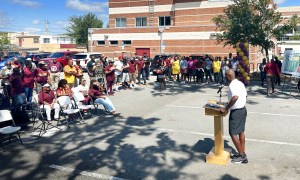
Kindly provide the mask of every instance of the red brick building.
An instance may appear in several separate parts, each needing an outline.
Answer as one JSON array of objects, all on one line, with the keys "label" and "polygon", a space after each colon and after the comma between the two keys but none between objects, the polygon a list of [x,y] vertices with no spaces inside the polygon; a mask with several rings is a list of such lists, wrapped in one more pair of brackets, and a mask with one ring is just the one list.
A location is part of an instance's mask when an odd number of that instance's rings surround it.
[{"label": "red brick building", "polygon": [[[223,48],[223,44],[217,44],[215,38],[216,26],[212,21],[213,17],[223,14],[224,8],[233,2],[229,0],[109,0],[109,28],[103,29],[90,29],[90,33],[89,38],[92,42],[89,47],[92,51],[102,52],[109,57],[113,57],[117,55],[114,51],[130,51],[141,55],[146,52],[150,57],[160,53],[174,53],[183,55],[198,54],[210,54],[214,56],[228,56],[229,51],[233,53],[236,51],[228,46]],[[251,47],[251,63],[258,58],[257,54],[258,48]]]}]

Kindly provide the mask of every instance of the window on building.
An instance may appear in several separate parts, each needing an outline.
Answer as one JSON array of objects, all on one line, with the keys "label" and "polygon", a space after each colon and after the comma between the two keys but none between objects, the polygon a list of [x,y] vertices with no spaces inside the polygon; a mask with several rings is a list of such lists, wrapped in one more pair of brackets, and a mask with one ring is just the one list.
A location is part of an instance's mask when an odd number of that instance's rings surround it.
[{"label": "window on building", "polygon": [[113,46],[117,46],[118,45],[118,41],[110,41],[110,45]]},{"label": "window on building", "polygon": [[104,46],[105,45],[105,41],[97,41],[97,45],[100,46]]},{"label": "window on building", "polygon": [[125,40],[121,42],[126,46],[127,45],[131,45],[132,41],[131,43],[131,40]]},{"label": "window on building", "polygon": [[126,18],[116,18],[116,27],[126,27]]},{"label": "window on building", "polygon": [[34,43],[39,43],[39,38],[37,37],[33,39]]},{"label": "window on building", "polygon": [[159,26],[170,26],[171,24],[171,17],[169,16],[161,16],[163,17],[159,17]]},{"label": "window on building", "polygon": [[137,17],[136,20],[136,27],[140,27],[147,26],[147,18],[145,17]]},{"label": "window on building", "polygon": [[43,38],[43,43],[50,43],[50,38]]}]

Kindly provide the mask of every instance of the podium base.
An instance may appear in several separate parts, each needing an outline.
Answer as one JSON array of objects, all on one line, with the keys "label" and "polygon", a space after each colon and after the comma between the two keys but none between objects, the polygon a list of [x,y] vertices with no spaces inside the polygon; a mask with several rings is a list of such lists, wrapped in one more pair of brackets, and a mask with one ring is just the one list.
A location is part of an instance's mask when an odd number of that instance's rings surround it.
[{"label": "podium base", "polygon": [[212,149],[206,157],[206,163],[212,164],[223,165],[227,165],[228,162],[230,158],[231,149],[225,149],[222,154],[218,155],[215,154],[214,148],[212,148]]}]

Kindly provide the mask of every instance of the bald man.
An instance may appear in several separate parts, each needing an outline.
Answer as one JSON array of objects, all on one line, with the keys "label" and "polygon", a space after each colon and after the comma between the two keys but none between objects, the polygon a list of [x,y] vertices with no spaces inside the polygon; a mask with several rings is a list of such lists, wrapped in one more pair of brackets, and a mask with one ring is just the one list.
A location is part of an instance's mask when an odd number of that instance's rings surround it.
[{"label": "bald man", "polygon": [[235,76],[235,71],[231,69],[230,69],[226,71],[225,76],[227,81],[229,85],[228,101],[228,105],[224,108],[219,109],[222,113],[226,112],[230,110],[229,121],[229,133],[234,144],[239,154],[234,154],[231,158],[233,163],[248,163],[247,154],[246,156],[245,149],[245,132],[244,134],[247,114],[247,111],[245,106],[246,102],[247,93],[246,89],[244,85],[241,81],[237,80]]}]

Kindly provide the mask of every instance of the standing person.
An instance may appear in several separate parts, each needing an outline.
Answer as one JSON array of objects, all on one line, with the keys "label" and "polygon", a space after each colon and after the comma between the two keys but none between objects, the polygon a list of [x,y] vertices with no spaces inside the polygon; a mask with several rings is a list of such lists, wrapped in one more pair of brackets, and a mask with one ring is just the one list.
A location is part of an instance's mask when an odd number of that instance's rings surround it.
[{"label": "standing person", "polygon": [[180,80],[179,81],[180,67],[180,62],[177,56],[175,56],[173,61],[172,62],[172,70],[173,78],[174,82],[176,78],[178,83]]},{"label": "standing person", "polygon": [[15,68],[19,68],[17,69],[22,70],[23,67],[21,63],[19,62],[17,57],[15,57],[12,63],[12,68],[14,69]]},{"label": "standing person", "polygon": [[77,72],[75,66],[73,66],[73,62],[70,58],[70,60],[68,60],[68,66],[67,64],[64,68],[64,76],[68,83],[68,85],[70,88],[74,87],[75,81],[75,76]]},{"label": "standing person", "polygon": [[6,66],[1,69],[0,72],[0,79],[2,79],[1,85],[5,86],[4,87],[4,95],[6,95],[9,100],[11,96],[10,95],[10,90],[11,84],[10,86],[9,76],[12,74],[13,70],[11,63],[11,61],[6,61]]},{"label": "standing person", "polygon": [[104,66],[102,61],[96,61],[96,63],[94,67],[93,66],[93,71],[95,76],[95,80],[98,82],[106,85],[105,74]]},{"label": "standing person", "polygon": [[78,58],[76,61],[75,67],[76,71],[75,78],[75,82],[74,87],[76,87],[80,84],[83,77],[83,70],[81,64],[80,66],[80,61]]},{"label": "standing person", "polygon": [[54,119],[59,119],[60,106],[56,103],[56,97],[53,91],[53,90],[50,89],[50,85],[48,83],[43,86],[43,91],[39,92],[38,97],[38,102],[40,106],[41,109],[42,107],[44,111],[45,110],[48,122],[49,121],[51,121],[51,110],[54,109]]},{"label": "standing person", "polygon": [[60,79],[60,73],[63,69],[62,65],[60,65],[62,64],[57,62],[56,58],[55,58],[51,61],[53,62],[50,62],[48,66],[49,66],[50,76],[50,83],[53,89],[56,89],[57,87],[58,82]]},{"label": "standing person", "polygon": [[222,83],[226,84],[224,83],[226,83],[226,79],[225,74],[226,72],[229,68],[227,57],[225,56],[223,60],[221,60],[221,75]]},{"label": "standing person", "polygon": [[[208,57],[210,56],[206,55],[205,60],[205,69],[206,83],[211,83],[212,81],[212,73],[211,75],[212,71],[212,60]],[[208,82],[208,78],[209,76],[209,80]]]},{"label": "standing person", "polygon": [[219,75],[220,77],[221,62],[220,62],[218,57],[216,57],[213,62],[212,65],[213,69],[214,81],[215,83],[219,83],[220,82],[220,78]]},{"label": "standing person", "polygon": [[130,85],[129,82],[130,84],[129,75],[129,65],[126,58],[123,58],[122,74],[122,86],[123,86],[127,88],[131,89]]},{"label": "standing person", "polygon": [[132,87],[134,87],[136,82],[136,75],[137,77],[135,66],[135,61],[133,57],[131,57],[129,62],[128,63],[129,67],[128,71],[129,69],[129,73],[130,85]]},{"label": "standing person", "polygon": [[19,105],[25,103],[25,99],[23,97],[24,89],[22,81],[22,75],[19,69],[20,68],[13,68],[13,71],[9,78],[11,86],[10,90],[10,94],[12,98],[12,105]]},{"label": "standing person", "polygon": [[235,73],[235,74],[237,78],[238,73],[237,69],[238,71],[238,66],[239,62],[237,57],[233,58],[233,61],[231,63],[231,69],[233,69]]},{"label": "standing person", "polygon": [[171,75],[172,73],[172,64],[171,57],[167,57],[165,60],[161,57],[160,56],[160,60],[158,65],[160,66],[160,61],[164,61],[166,69],[166,79],[168,76],[168,80],[172,80],[173,79]]},{"label": "standing person", "polygon": [[107,87],[107,92],[109,95],[113,95],[113,89],[112,87],[115,80],[115,75],[114,70],[115,72],[114,62],[111,60],[109,60],[109,64],[110,65],[106,66],[105,71],[106,75]]},{"label": "standing person", "polygon": [[266,58],[263,58],[262,62],[259,66],[260,74],[261,82],[261,86],[265,85],[264,84],[264,82],[266,78],[266,73],[264,69],[267,63]]},{"label": "standing person", "polygon": [[136,72],[138,75],[138,84],[141,84],[140,76],[142,75],[142,77],[144,81],[144,85],[146,85],[145,69],[145,63],[143,59],[142,60],[142,56],[139,56],[137,61],[135,63],[136,68]]},{"label": "standing person", "polygon": [[96,63],[94,55],[92,55],[90,56],[91,60],[87,63],[87,71],[90,78],[90,80],[95,79],[95,73],[93,67],[94,67]]},{"label": "standing person", "polygon": [[189,56],[188,65],[188,82],[191,82],[192,80],[192,76],[194,79],[193,78],[194,82],[195,82],[194,72],[193,71],[194,61],[191,56],[190,58]]},{"label": "standing person", "polygon": [[122,60],[121,62],[122,58],[120,55],[117,60],[116,58],[116,61],[114,63],[115,69],[114,73],[115,71],[115,91],[119,91],[119,89],[122,79],[122,70],[123,64]]},{"label": "standing person", "polygon": [[5,61],[3,56],[1,56],[0,59],[0,71],[4,66],[5,68],[6,61]]},{"label": "standing person", "polygon": [[274,87],[275,89],[275,79],[276,75],[280,74],[277,64],[274,61],[274,59],[270,59],[272,60],[268,63],[266,65],[264,69],[266,73],[267,87],[267,96],[269,96],[275,92]]},{"label": "standing person", "polygon": [[116,113],[116,109],[111,100],[107,97],[103,95],[103,90],[101,86],[99,86],[98,82],[95,81],[97,80],[91,80],[89,91],[89,95],[90,95],[94,102],[94,103],[101,104],[102,104],[107,111],[113,115],[119,115],[119,113]]},{"label": "standing person", "polygon": [[36,80],[35,78],[36,84],[36,90],[38,94],[41,90],[43,85],[47,84],[48,82],[49,84],[50,78],[50,74],[46,65],[44,61],[40,61],[39,63],[39,67],[35,69],[35,74]]},{"label": "standing person", "polygon": [[195,64],[196,70],[196,83],[198,83],[199,85],[200,82],[203,83],[204,76],[203,61],[200,57],[199,60],[198,58]]},{"label": "standing person", "polygon": [[23,77],[22,81],[24,89],[25,94],[26,96],[27,102],[32,102],[33,91],[35,79],[35,72],[30,61],[25,61],[25,66],[23,70]]},{"label": "standing person", "polygon": [[160,90],[166,90],[166,82],[165,80],[166,76],[165,78],[166,74],[165,76],[166,70],[165,72],[166,68],[166,67],[163,61],[160,61],[160,64],[158,68],[158,72],[159,72],[157,76],[158,81],[160,85]]},{"label": "standing person", "polygon": [[143,58],[143,59],[145,63],[145,70],[146,80],[149,80],[150,74],[150,68],[151,64],[149,56],[148,58],[146,53],[144,53]]},{"label": "standing person", "polygon": [[[280,86],[281,80],[280,73],[278,74],[277,72],[275,79],[275,84]],[[278,57],[273,58],[275,59],[275,63],[277,64],[279,71],[280,72],[281,71],[282,63],[278,58]]]},{"label": "standing person", "polygon": [[184,84],[185,84],[186,78],[188,71],[188,64],[187,57],[183,57],[180,63],[181,78],[181,83]]},{"label": "standing person", "polygon": [[245,127],[247,114],[247,110],[245,106],[246,104],[247,91],[244,85],[241,81],[237,80],[235,76],[235,72],[231,69],[230,69],[226,71],[226,79],[229,84],[228,101],[228,105],[224,108],[220,108],[220,113],[224,113],[230,110],[229,121],[229,133],[234,144],[239,154],[233,155],[232,160],[231,162],[236,163],[248,163],[248,161],[245,149]]}]

